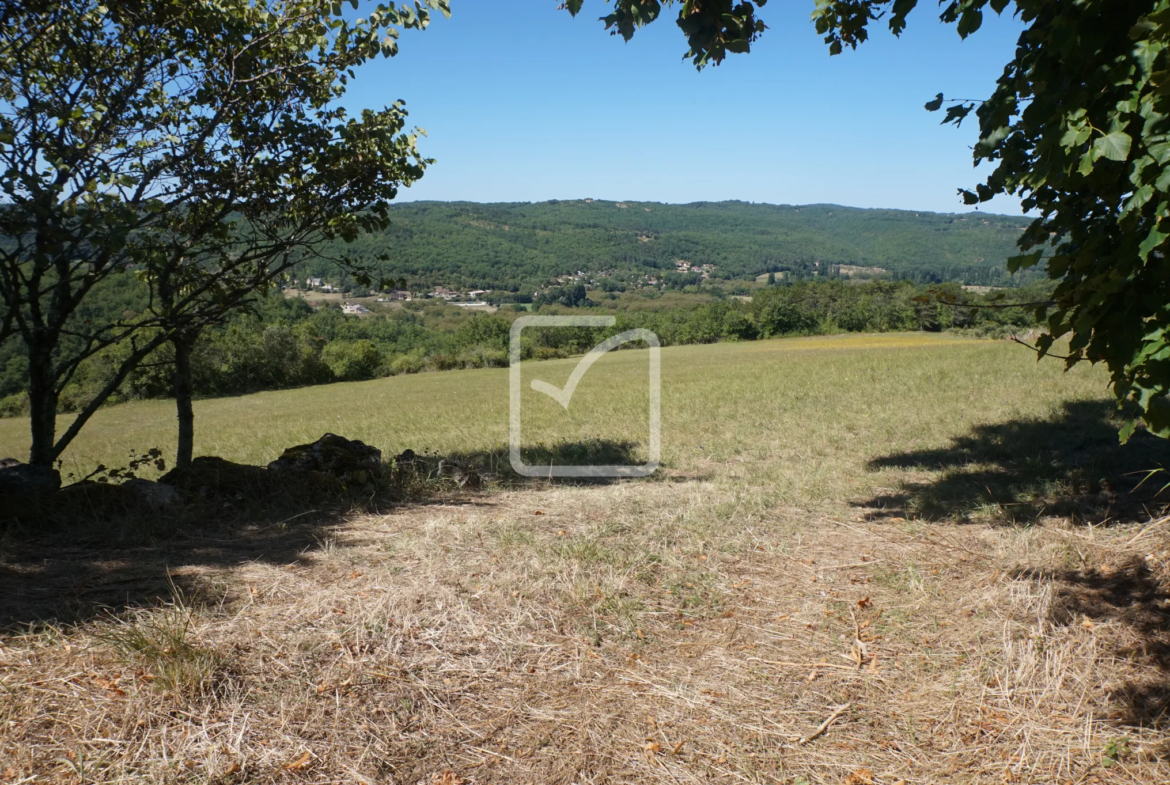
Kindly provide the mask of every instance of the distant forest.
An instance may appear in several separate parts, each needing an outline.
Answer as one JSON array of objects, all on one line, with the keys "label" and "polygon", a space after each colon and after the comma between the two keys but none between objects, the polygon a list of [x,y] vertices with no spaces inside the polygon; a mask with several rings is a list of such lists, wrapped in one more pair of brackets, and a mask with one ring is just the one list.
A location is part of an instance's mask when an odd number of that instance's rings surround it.
[{"label": "distant forest", "polygon": [[[344,314],[336,300],[314,309],[306,300],[275,293],[259,298],[250,312],[239,312],[201,336],[191,361],[195,395],[209,397],[435,370],[507,366],[510,324],[528,307],[514,304],[491,314],[473,313],[433,297],[391,305],[372,303],[373,312],[362,316]],[[1045,283],[986,295],[965,291],[955,284],[923,286],[906,281],[804,281],[789,285],[757,286],[751,298],[650,290],[581,300],[571,307],[553,301],[539,304],[539,313],[615,314],[614,327],[524,331],[523,357],[546,359],[583,353],[605,337],[638,327],[655,331],[664,346],[849,332],[938,331],[955,329],[976,335],[999,336],[1029,329],[1037,323],[1032,310],[1008,305],[1046,300],[1049,291]],[[61,395],[61,411],[77,411],[110,381],[112,369],[130,348],[124,341],[85,361]],[[14,339],[0,344],[0,417],[27,414],[28,363],[23,345]],[[126,379],[110,402],[167,396],[171,393],[173,353],[168,343]],[[145,287],[131,274],[110,280],[94,303],[104,304],[106,313],[91,309],[86,318],[132,315],[147,306]]]},{"label": "distant forest", "polygon": [[[583,271],[593,276],[607,272],[620,282],[675,269],[677,261],[716,265],[712,279],[747,280],[772,272],[785,281],[837,278],[840,265],[883,268],[889,278],[923,284],[950,282],[986,286],[1014,286],[1031,282],[1043,275],[1035,270],[1011,277],[1005,259],[1018,253],[1015,244],[1029,218],[975,213],[955,214],[852,208],[829,205],[785,206],[732,201],[678,204],[585,200],[526,203],[419,202],[398,204],[391,208],[391,225],[385,232],[366,235],[336,250],[375,263],[385,277],[406,279],[412,287],[436,286],[532,293],[557,277]],[[326,260],[304,262],[302,272],[347,283]]]}]

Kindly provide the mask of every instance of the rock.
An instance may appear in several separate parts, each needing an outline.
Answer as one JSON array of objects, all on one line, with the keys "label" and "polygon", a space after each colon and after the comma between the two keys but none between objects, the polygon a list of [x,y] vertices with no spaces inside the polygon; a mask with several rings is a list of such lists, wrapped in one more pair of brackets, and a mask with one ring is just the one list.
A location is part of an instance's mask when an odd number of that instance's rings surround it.
[{"label": "rock", "polygon": [[106,483],[84,480],[70,484],[62,489],[52,499],[51,509],[45,510],[49,518],[60,523],[74,523],[79,521],[97,519],[113,519],[144,511],[145,505],[133,491],[122,484]]},{"label": "rock", "polygon": [[0,463],[0,493],[7,495],[41,495],[56,492],[61,486],[60,473],[55,469],[30,465],[9,458]]},{"label": "rock", "polygon": [[177,488],[187,499],[216,498],[239,502],[303,501],[339,495],[343,492],[340,482],[333,476],[317,472],[287,471],[270,471],[264,467],[238,464],[213,456],[196,457],[187,467],[173,469],[159,479],[159,483]]},{"label": "rock", "polygon": [[178,490],[171,485],[134,478],[122,483],[122,487],[128,489],[141,502],[154,511],[174,507],[180,499]]},{"label": "rock", "polygon": [[289,448],[276,460],[267,465],[269,470],[279,472],[292,470],[321,472],[330,474],[347,483],[363,485],[376,479],[381,467],[381,451],[357,440],[351,440],[327,432],[315,442]]},{"label": "rock", "polygon": [[160,477],[159,483],[187,492],[202,495],[258,495],[267,490],[272,483],[266,470],[262,467],[238,464],[213,456],[201,456],[193,459],[189,466],[173,469]]}]

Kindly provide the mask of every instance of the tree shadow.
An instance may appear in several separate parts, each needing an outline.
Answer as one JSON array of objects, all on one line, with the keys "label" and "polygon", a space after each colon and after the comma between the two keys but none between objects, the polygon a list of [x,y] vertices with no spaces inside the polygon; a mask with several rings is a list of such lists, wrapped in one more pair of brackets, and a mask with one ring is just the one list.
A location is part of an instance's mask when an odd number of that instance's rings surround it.
[{"label": "tree shadow", "polygon": [[[530,468],[530,473],[520,474],[511,464],[508,445],[501,445],[485,450],[453,454],[448,458],[468,467],[474,467],[493,481],[508,486],[521,486],[542,483],[581,485],[609,484],[622,480],[621,476],[575,477],[557,477],[542,470],[555,466],[590,467],[636,467],[645,463],[645,458],[639,454],[639,442],[593,438],[576,441],[541,442],[520,445],[520,457],[525,465]],[[651,476],[657,479],[665,477],[665,473],[657,472]]]},{"label": "tree shadow", "polygon": [[1106,568],[1082,570],[1019,570],[1012,577],[1045,581],[1054,586],[1048,621],[1055,626],[1067,626],[1086,622],[1112,625],[1118,632],[1109,636],[1114,643],[1111,654],[1119,660],[1130,661],[1153,672],[1141,681],[1126,681],[1110,691],[1109,698],[1119,709],[1113,718],[1124,725],[1164,731],[1170,729],[1170,606],[1170,595],[1165,582],[1152,572],[1145,560],[1135,556],[1117,565]]},{"label": "tree shadow", "polygon": [[[1031,523],[1045,516],[1058,516],[1084,522],[1129,522],[1148,519],[1153,511],[1170,503],[1170,490],[1160,496],[1158,492],[1170,479],[1170,442],[1140,431],[1124,446],[1118,442],[1119,423],[1115,407],[1107,401],[1077,401],[1065,403],[1059,416],[1049,419],[1023,419],[975,427],[970,434],[956,438],[945,448],[893,454],[869,461],[870,471],[889,469],[943,473],[926,479],[905,478],[897,489],[854,504],[869,510],[869,519],[910,518],[967,522],[976,519],[1008,524]],[[1142,482],[1148,472],[1163,467],[1169,471]]]},{"label": "tree shadow", "polygon": [[[178,593],[189,603],[216,603],[223,593],[207,583],[205,573],[254,562],[284,566],[299,564],[330,540],[332,531],[357,514],[383,514],[425,505],[490,505],[492,491],[550,481],[523,477],[507,470],[507,447],[449,456],[423,456],[417,465],[399,467],[390,462],[382,482],[374,489],[343,489],[335,479],[313,473],[278,473],[246,465],[227,471],[219,461],[213,474],[179,485],[182,502],[174,509],[153,510],[136,503],[122,486],[91,483],[64,493],[62,505],[32,510],[23,504],[24,518],[0,525],[0,635],[21,633],[40,626],[82,624],[99,615],[171,601]],[[634,463],[634,443],[593,441],[554,445],[535,455],[558,463]],[[461,484],[452,473],[439,471],[439,461],[495,475],[487,483]],[[0,509],[0,518],[8,517],[8,509]]]}]

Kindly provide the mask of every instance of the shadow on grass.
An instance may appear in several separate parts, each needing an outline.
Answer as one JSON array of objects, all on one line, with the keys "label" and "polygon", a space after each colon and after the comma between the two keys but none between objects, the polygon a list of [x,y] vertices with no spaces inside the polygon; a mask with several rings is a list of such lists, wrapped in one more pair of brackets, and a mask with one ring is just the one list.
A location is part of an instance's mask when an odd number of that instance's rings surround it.
[{"label": "shadow on grass", "polygon": [[1156,674],[1141,682],[1123,682],[1111,690],[1110,699],[1118,706],[1118,714],[1113,718],[1125,725],[1170,731],[1170,610],[1167,606],[1170,596],[1166,584],[1153,574],[1144,560],[1136,557],[1107,569],[1075,570],[1020,570],[1014,577],[1045,581],[1052,584],[1054,594],[1048,621],[1057,627],[1083,623],[1086,619],[1095,624],[1111,624],[1122,628],[1121,642],[1111,654],[1118,659],[1133,661],[1154,669]]},{"label": "shadow on grass", "polygon": [[[47,517],[30,516],[0,526],[0,634],[16,633],[45,624],[81,624],[99,614],[170,601],[178,591],[190,603],[217,603],[223,596],[201,572],[255,562],[293,566],[330,540],[330,532],[356,514],[386,514],[398,509],[429,505],[489,504],[492,490],[550,482],[518,476],[508,466],[506,446],[481,452],[447,456],[423,455],[412,465],[389,467],[378,488],[345,489],[328,476],[311,473],[287,474],[268,472],[264,468],[215,464],[213,472],[181,485],[182,503],[170,511],[153,511],[136,505],[122,486],[93,484],[64,495],[66,506],[57,505]],[[569,464],[634,463],[634,443],[594,441],[537,447],[527,458]],[[474,471],[483,481],[461,484],[460,479]]]},{"label": "shadow on grass", "polygon": [[897,489],[856,504],[870,510],[871,520],[895,517],[966,521],[976,518],[1007,524],[1030,523],[1044,516],[1060,516],[1091,523],[1145,520],[1170,501],[1170,490],[1159,496],[1157,491],[1170,480],[1170,473],[1141,482],[1148,471],[1170,466],[1170,442],[1139,431],[1126,445],[1119,444],[1116,408],[1107,401],[1079,401],[1066,403],[1061,415],[1052,419],[1016,420],[977,427],[945,448],[889,455],[870,461],[869,470],[895,469],[941,472],[941,476],[903,481]]},{"label": "shadow on grass", "polygon": [[[578,441],[542,442],[521,446],[520,455],[524,463],[538,472],[544,467],[559,466],[640,466],[646,459],[639,455],[637,442],[599,439]],[[612,477],[586,477],[574,478],[542,476],[528,477],[514,471],[510,463],[508,446],[504,445],[487,450],[455,454],[448,457],[464,466],[474,467],[487,478],[504,485],[527,485],[543,483],[578,485],[609,484],[621,479]]]}]

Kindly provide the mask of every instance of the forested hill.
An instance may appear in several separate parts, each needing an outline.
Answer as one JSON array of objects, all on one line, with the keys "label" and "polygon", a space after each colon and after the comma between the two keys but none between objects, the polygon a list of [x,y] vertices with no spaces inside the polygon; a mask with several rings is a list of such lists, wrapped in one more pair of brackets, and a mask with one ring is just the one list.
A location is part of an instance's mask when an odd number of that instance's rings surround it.
[{"label": "forested hill", "polygon": [[949,281],[985,285],[1011,285],[1004,261],[1017,252],[1015,242],[1029,219],[982,213],[950,214],[842,207],[833,205],[783,206],[732,201],[673,204],[581,200],[534,203],[417,202],[396,204],[391,211],[392,224],[386,233],[366,236],[345,250],[370,257],[385,253],[391,260],[383,266],[387,274],[420,282],[472,288],[509,289],[537,287],[552,277],[580,271],[642,273],[675,269],[677,260],[716,265],[718,278],[745,279],[769,272],[790,271],[790,279],[822,274],[826,266],[849,265],[884,268],[893,277],[925,282]]}]

